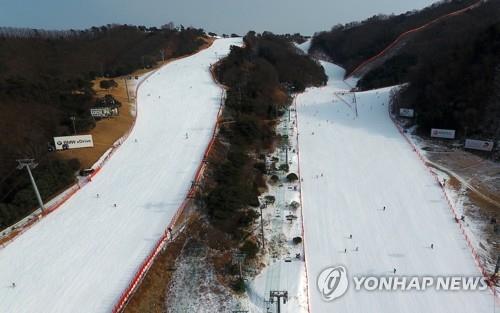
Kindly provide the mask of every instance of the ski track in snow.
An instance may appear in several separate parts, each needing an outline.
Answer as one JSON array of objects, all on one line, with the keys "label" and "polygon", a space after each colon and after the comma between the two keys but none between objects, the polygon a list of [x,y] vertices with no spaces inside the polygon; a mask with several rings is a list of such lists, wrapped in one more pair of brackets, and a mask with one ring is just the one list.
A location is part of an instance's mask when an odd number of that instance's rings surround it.
[{"label": "ski track in snow", "polygon": [[[310,306],[313,313],[337,312],[423,312],[476,313],[493,311],[494,300],[490,291],[475,292],[467,291],[452,292],[428,290],[424,291],[395,292],[379,291],[375,292],[355,291],[352,282],[352,275],[368,274],[378,276],[392,275],[393,268],[397,268],[397,275],[450,275],[481,276],[465,240],[453,218],[443,194],[435,180],[393,124],[388,113],[389,88],[356,93],[359,117],[355,117],[354,110],[334,96],[334,92],[350,89],[343,81],[344,70],[328,62],[321,62],[330,79],[326,87],[310,88],[296,98],[297,103],[304,220]],[[322,301],[316,280],[323,268],[341,264],[347,267],[351,285],[345,296],[330,302]],[[348,103],[352,98],[352,93],[342,96]],[[432,242],[436,248],[429,249]]]},{"label": "ski track in snow", "polygon": [[[128,139],[89,184],[84,187],[57,210],[43,219],[0,251],[0,313],[110,312],[118,298],[166,228],[185,196],[211,136],[220,101],[221,90],[213,81],[209,71],[209,66],[228,53],[230,45],[241,45],[241,38],[216,40],[211,47],[189,57],[175,61],[161,68],[144,82],[138,92],[138,117],[134,128]],[[10,286],[14,281],[17,287]]]}]

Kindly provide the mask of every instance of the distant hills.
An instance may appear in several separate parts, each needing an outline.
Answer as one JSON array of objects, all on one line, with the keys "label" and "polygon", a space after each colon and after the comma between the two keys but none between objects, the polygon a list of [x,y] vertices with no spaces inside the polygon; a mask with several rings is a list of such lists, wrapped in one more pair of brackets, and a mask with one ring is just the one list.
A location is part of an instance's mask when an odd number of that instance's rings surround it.
[{"label": "distant hills", "polygon": [[[479,5],[458,15],[444,19],[410,36],[401,44],[380,64],[370,69],[359,82],[359,87],[367,89],[409,82],[408,87],[403,89],[398,96],[398,104],[404,107],[414,108],[417,113],[416,121],[421,132],[427,133],[429,127],[457,129],[459,136],[463,136],[487,139],[500,139],[500,1],[482,1]],[[455,0],[438,3],[422,10],[394,16],[375,16],[364,21],[333,27],[330,31],[317,33],[313,38],[310,53],[320,54],[345,67],[349,72],[366,59],[380,52],[402,33],[426,23],[440,16],[470,6],[478,1]]]}]

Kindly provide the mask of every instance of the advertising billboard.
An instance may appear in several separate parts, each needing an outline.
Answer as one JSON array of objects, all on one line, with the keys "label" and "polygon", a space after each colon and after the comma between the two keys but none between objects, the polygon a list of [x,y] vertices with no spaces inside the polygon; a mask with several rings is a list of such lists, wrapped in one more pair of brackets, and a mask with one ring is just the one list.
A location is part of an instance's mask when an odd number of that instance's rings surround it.
[{"label": "advertising billboard", "polygon": [[494,142],[492,141],[487,141],[470,139],[466,139],[465,142],[465,148],[470,149],[485,151],[492,151],[494,144]]},{"label": "advertising billboard", "polygon": [[56,150],[63,150],[79,148],[93,147],[93,140],[92,135],[77,135],[73,136],[68,136],[54,137],[54,141]]},{"label": "advertising billboard", "polygon": [[442,138],[450,139],[454,139],[455,137],[455,130],[447,129],[433,129],[435,128],[431,129],[431,137]]}]

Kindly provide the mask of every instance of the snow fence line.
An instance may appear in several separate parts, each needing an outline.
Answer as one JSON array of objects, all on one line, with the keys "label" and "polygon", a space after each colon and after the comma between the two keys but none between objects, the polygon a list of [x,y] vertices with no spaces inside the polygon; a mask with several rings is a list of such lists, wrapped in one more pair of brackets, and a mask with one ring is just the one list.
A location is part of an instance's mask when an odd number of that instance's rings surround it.
[{"label": "snow fence line", "polygon": [[400,34],[396,39],[380,52],[376,55],[371,57],[364,61],[353,70],[352,70],[350,74],[346,76],[346,80],[347,79],[353,76],[363,67],[369,63],[374,61],[374,60],[379,58],[385,54],[405,37],[413,33],[421,30],[446,18],[462,14],[468,10],[476,7],[484,0],[477,0],[476,2],[462,9],[443,15],[428,22],[418,27],[411,29]]},{"label": "snow fence line", "polygon": [[[484,278],[488,281],[492,277],[489,277],[486,269],[470,239],[468,235],[463,222],[459,216],[456,209],[447,193],[445,189],[445,184],[441,183],[438,176],[427,163],[427,159],[421,154],[418,148],[407,135],[404,130],[398,123],[394,116],[388,111],[389,116],[401,135],[405,138],[406,141],[412,148],[424,165],[435,179],[441,190],[446,200],[455,220],[459,227],[471,252],[474,259],[476,265]],[[500,300],[500,295],[496,291],[496,285],[489,283],[490,290],[496,298],[496,300]]]},{"label": "snow fence line", "polygon": [[294,97],[293,104],[294,104],[295,114],[296,139],[297,145],[296,147],[297,151],[297,169],[299,180],[298,179],[299,187],[299,194],[301,213],[302,211],[301,218],[302,230],[301,230],[303,249],[304,260],[304,264],[306,279],[307,305],[307,309],[309,313],[311,312],[310,305],[310,294],[308,273],[307,264],[306,254],[305,250],[306,244],[304,218],[303,205],[302,184],[301,186],[302,178],[300,171],[300,153],[299,134],[298,113],[296,101],[296,97]]},{"label": "snow fence line", "polygon": [[[95,164],[91,167],[95,171],[88,176],[82,178],[62,192],[52,200],[48,202],[49,204],[42,213],[39,207],[33,214],[28,216],[19,222],[10,227],[10,231],[9,234],[18,229],[20,229],[14,236],[2,244],[0,248],[4,248],[6,246],[34,225],[38,221],[59,208],[68,200],[82,188],[89,183],[92,179],[101,169],[104,165],[121,146],[129,136],[133,128],[134,128],[138,113],[137,102],[136,99],[136,114],[131,126],[125,134],[113,143],[112,147],[107,150]],[[145,81],[159,69],[157,69],[145,75],[136,86],[135,91],[137,99],[137,91],[142,83]]]},{"label": "snow fence line", "polygon": [[226,86],[219,83],[216,79],[213,72],[213,64],[209,70],[215,83],[222,89],[221,94],[219,108],[216,117],[216,121],[212,130],[211,138],[206,148],[202,159],[195,173],[192,186],[189,189],[186,196],[163,234],[159,239],[153,249],[140,266],[136,273],[129,283],[128,287],[123,291],[114,307],[112,311],[114,313],[118,313],[123,311],[127,303],[136,290],[142,280],[145,276],[147,272],[151,267],[155,259],[162,250],[169,239],[171,238],[170,230],[175,225],[179,217],[187,206],[191,198],[195,195],[196,189],[196,184],[200,182],[207,165],[205,161],[214,146],[219,127],[220,119],[226,96],[225,91]]}]

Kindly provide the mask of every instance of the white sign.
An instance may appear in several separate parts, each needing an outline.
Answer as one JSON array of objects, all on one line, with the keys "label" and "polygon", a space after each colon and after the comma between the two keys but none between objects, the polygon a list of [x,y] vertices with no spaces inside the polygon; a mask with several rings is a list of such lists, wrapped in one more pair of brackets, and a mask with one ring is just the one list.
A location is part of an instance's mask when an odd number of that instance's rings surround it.
[{"label": "white sign", "polygon": [[414,111],[413,109],[401,108],[400,109],[400,116],[405,117],[414,117]]},{"label": "white sign", "polygon": [[105,107],[100,107],[96,108],[92,108],[91,107],[90,112],[93,117],[99,117],[99,118],[103,117],[107,117],[114,116],[118,115],[118,110],[117,108]]},{"label": "white sign", "polygon": [[485,151],[492,151],[494,144],[494,142],[492,141],[486,141],[470,139],[466,139],[465,144],[465,148],[470,149],[480,150]]},{"label": "white sign", "polygon": [[93,140],[92,135],[77,135],[73,136],[70,136],[54,137],[54,141],[56,150],[62,150],[78,148],[93,147]]},{"label": "white sign", "polygon": [[91,107],[90,112],[93,117],[107,117],[111,115],[111,111],[110,108],[104,107],[100,108],[92,108]]},{"label": "white sign", "polygon": [[433,129],[435,128],[431,129],[431,137],[443,138],[450,139],[454,139],[455,137],[455,130],[445,129]]}]

